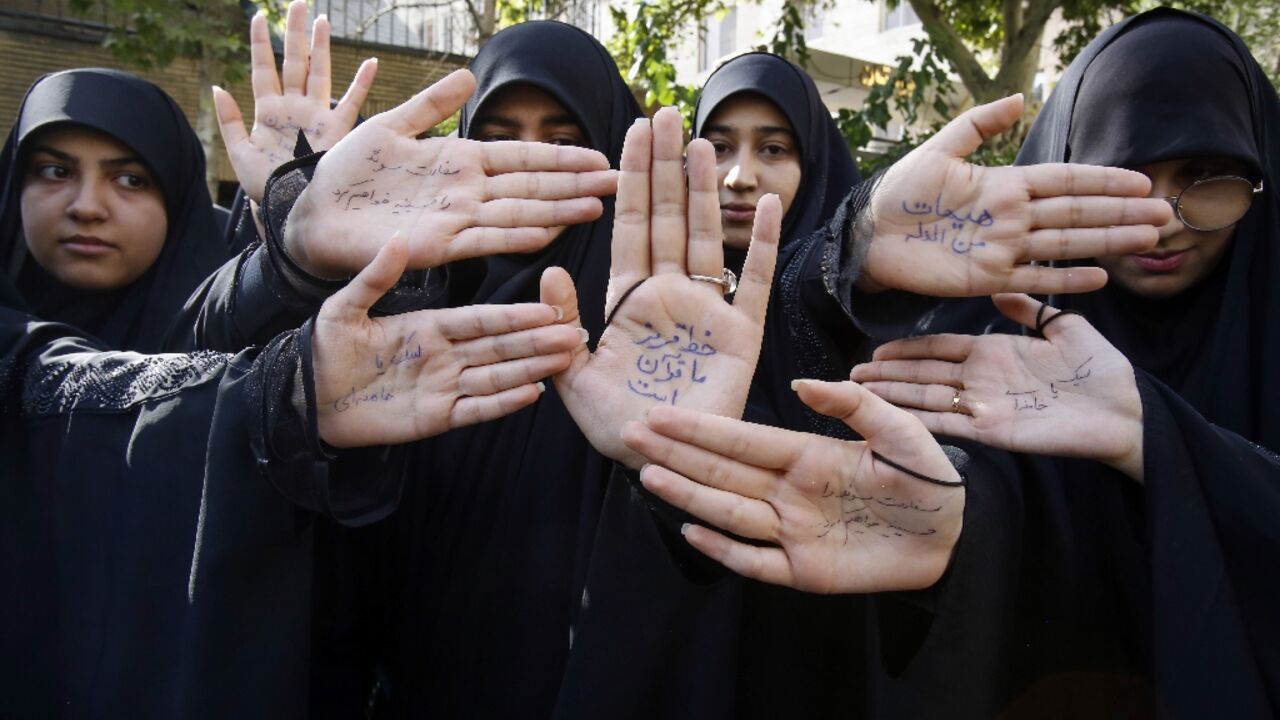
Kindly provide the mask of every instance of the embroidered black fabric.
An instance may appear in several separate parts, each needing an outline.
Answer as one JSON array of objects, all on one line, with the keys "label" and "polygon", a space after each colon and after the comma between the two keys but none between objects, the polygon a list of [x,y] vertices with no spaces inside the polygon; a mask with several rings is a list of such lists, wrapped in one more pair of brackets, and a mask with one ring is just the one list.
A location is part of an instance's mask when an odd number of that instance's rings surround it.
[{"label": "embroidered black fabric", "polygon": [[116,353],[95,355],[92,362],[76,362],[76,355],[67,361],[51,363],[35,362],[27,368],[22,395],[22,407],[24,414],[32,416],[61,414],[70,411],[125,411],[140,403],[157,400],[180,392],[187,388],[217,380],[226,367],[230,355],[209,351],[186,354],[142,355],[134,353]]}]

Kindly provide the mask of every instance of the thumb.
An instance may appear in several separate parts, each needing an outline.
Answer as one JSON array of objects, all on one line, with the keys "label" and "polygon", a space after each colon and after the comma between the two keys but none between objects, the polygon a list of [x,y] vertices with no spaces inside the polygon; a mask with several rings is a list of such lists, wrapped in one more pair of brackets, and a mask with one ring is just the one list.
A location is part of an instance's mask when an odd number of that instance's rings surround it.
[{"label": "thumb", "polygon": [[974,152],[987,140],[1013,127],[1021,115],[1023,108],[1023,98],[1020,93],[989,103],[973,107],[950,122],[924,144],[928,147],[955,158],[965,158]]},{"label": "thumb", "polygon": [[795,380],[792,385],[802,402],[817,412],[841,420],[867,441],[874,443],[876,436],[885,432],[897,432],[907,428],[906,422],[915,420],[911,415],[897,408],[857,383],[851,382],[827,382],[812,380]]},{"label": "thumb", "polygon": [[428,87],[400,105],[378,116],[380,124],[386,124],[394,131],[402,135],[417,136],[436,126],[459,110],[474,91],[477,83],[471,72],[465,69],[459,69]]},{"label": "thumb", "polygon": [[[1033,331],[1037,328],[1037,314],[1043,304],[1028,295],[1020,293],[1000,293],[992,296],[992,300],[999,312],[1007,318]],[[1045,312],[1050,314],[1057,311],[1049,307]]]},{"label": "thumb", "polygon": [[[591,354],[586,341],[589,341],[586,330],[582,328],[575,285],[569,273],[561,267],[551,266],[543,271],[540,281],[540,301],[557,309],[560,316],[559,322],[579,329],[583,335],[584,343],[575,347],[572,351],[572,358],[570,366],[564,374],[573,374],[589,359]],[[557,375],[556,379],[559,384],[561,375]]]},{"label": "thumb", "polygon": [[344,322],[357,322],[366,318],[373,305],[392,288],[404,273],[408,258],[407,241],[398,230],[379,251],[373,260],[344,287],[325,301],[320,310],[320,318],[327,320]]}]

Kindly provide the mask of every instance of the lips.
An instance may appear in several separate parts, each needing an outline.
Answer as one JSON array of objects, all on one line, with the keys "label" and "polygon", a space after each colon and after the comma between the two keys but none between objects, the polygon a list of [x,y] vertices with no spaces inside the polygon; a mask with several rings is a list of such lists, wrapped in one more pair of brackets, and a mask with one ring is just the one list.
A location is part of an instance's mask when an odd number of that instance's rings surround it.
[{"label": "lips", "polygon": [[1185,260],[1190,250],[1184,250],[1175,252],[1147,253],[1131,255],[1135,263],[1143,270],[1159,273],[1170,272],[1178,268]]},{"label": "lips", "polygon": [[729,222],[753,222],[755,215],[755,206],[744,203],[729,203],[721,206],[722,214],[723,218]]},{"label": "lips", "polygon": [[89,256],[98,256],[116,251],[116,245],[95,236],[76,235],[61,240],[60,245],[66,250],[75,254]]}]

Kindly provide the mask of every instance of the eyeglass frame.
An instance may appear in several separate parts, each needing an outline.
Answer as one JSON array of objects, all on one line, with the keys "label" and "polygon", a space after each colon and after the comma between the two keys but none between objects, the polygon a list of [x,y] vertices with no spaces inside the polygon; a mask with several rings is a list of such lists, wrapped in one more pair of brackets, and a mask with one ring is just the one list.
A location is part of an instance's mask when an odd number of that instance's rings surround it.
[{"label": "eyeglass frame", "polygon": [[1217,228],[1200,228],[1186,220],[1182,213],[1180,205],[1182,196],[1189,190],[1197,185],[1218,180],[1240,180],[1251,186],[1251,193],[1249,205],[1245,210],[1246,215],[1254,197],[1262,193],[1264,189],[1264,182],[1261,178],[1256,185],[1245,177],[1234,175],[1223,175],[1204,178],[1195,181],[1181,190],[1178,195],[1155,198],[1163,200],[1169,203],[1179,221],[1186,227],[1197,232],[1215,232],[1232,226],[1239,222],[1244,216],[1243,214],[1232,222]]}]

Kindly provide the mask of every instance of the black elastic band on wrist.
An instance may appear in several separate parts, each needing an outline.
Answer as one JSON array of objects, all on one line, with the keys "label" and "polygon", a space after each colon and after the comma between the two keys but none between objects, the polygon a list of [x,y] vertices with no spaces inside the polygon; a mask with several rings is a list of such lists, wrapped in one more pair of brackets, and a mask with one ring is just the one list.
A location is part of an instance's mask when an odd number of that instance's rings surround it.
[{"label": "black elastic band on wrist", "polygon": [[1042,304],[1036,315],[1036,325],[1035,332],[1043,338],[1044,336],[1044,329],[1050,324],[1065,315],[1075,315],[1083,317],[1081,313],[1075,310],[1069,309],[1060,310],[1056,313],[1048,318],[1044,318],[1044,313],[1049,306],[1046,304]]},{"label": "black elastic band on wrist", "polygon": [[620,297],[618,301],[605,319],[604,328],[607,329],[611,323],[612,320],[629,296],[645,282],[650,278],[646,277],[638,281],[626,290]]},{"label": "black elastic band on wrist", "polygon": [[960,477],[960,481],[946,481],[937,479],[917,472],[899,464],[883,456],[877,452],[872,451],[872,457],[877,460],[884,463],[892,468],[919,480],[932,484],[945,487],[967,487],[967,478],[964,472],[958,471]]}]

